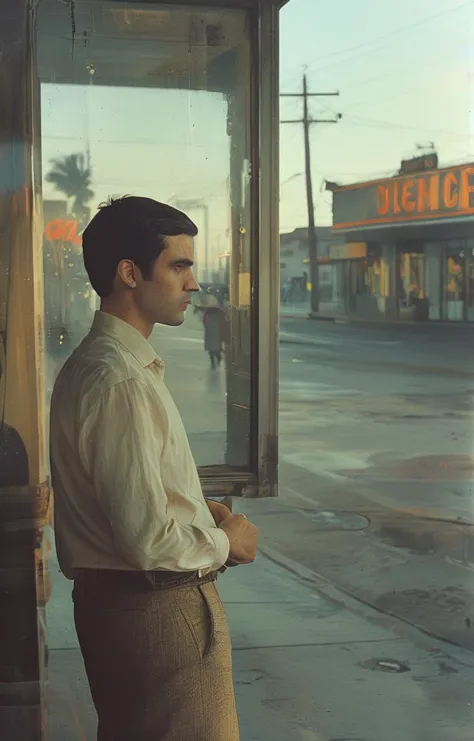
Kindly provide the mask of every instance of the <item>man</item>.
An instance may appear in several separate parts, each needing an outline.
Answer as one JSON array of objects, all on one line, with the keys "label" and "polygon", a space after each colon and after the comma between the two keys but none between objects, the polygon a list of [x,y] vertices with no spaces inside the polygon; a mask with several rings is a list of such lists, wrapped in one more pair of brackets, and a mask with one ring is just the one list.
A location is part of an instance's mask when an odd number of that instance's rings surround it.
[{"label": "man", "polygon": [[215,370],[217,366],[221,365],[224,346],[227,318],[223,309],[219,304],[217,298],[211,294],[203,308],[203,315],[202,319],[204,328],[204,347],[210,359],[211,370]]},{"label": "man", "polygon": [[164,365],[148,341],[155,323],[177,326],[183,323],[191,292],[199,290],[193,274],[193,239],[198,229],[182,212],[148,198],[126,197],[102,206],[83,234],[84,262],[91,284],[102,300],[90,333],[62,367],[52,397],[50,442],[52,478],[55,497],[55,529],[59,563],[65,575],[75,580],[73,594],[76,629],[99,722],[98,741],[239,741],[232,676],[230,639],[224,610],[215,586],[216,573],[227,566],[253,562],[256,554],[257,530],[243,515],[234,515],[222,504],[205,502],[181,418],[163,380]]}]

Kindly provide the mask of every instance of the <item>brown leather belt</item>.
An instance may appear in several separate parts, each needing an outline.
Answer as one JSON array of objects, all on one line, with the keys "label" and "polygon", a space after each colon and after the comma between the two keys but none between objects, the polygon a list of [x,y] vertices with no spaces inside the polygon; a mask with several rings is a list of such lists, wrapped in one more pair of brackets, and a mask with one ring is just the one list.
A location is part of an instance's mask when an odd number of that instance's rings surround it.
[{"label": "brown leather belt", "polygon": [[91,586],[125,588],[139,591],[158,590],[164,590],[198,586],[216,580],[218,572],[212,571],[202,577],[198,571],[188,572],[148,571],[134,571],[99,569],[82,569],[76,576],[75,582],[85,586]]}]

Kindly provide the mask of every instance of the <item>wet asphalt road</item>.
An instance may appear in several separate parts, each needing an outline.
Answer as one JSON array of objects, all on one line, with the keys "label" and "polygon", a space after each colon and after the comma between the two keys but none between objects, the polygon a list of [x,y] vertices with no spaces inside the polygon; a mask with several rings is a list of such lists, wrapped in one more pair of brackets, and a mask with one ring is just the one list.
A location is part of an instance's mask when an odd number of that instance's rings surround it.
[{"label": "wet asphalt road", "polygon": [[333,362],[346,362],[354,368],[362,364],[382,369],[388,365],[399,369],[414,370],[419,368],[431,373],[435,371],[462,375],[466,374],[474,376],[474,326],[451,324],[374,324],[334,322],[281,317],[281,338],[283,343],[311,342],[320,350],[319,357],[323,362],[331,356]]},{"label": "wet asphalt road", "polygon": [[263,535],[289,557],[326,577],[363,601],[455,643],[474,649],[474,601],[472,595],[474,560],[474,445],[473,405],[474,393],[474,333],[470,328],[455,326],[376,326],[282,319],[280,414],[281,465],[280,512],[263,517],[264,503],[251,503]]},{"label": "wet asphalt road", "polygon": [[[472,477],[474,385],[474,332],[456,327],[370,327],[355,325],[339,325],[299,320],[283,320],[282,325],[282,342],[280,346],[280,433],[284,458],[324,476],[360,481],[364,479],[379,482],[380,497],[387,497],[395,507],[430,509],[449,519],[470,519],[473,512],[470,493]],[[429,493],[413,490],[424,483],[429,483]],[[400,480],[405,482],[403,488],[395,484]]]}]

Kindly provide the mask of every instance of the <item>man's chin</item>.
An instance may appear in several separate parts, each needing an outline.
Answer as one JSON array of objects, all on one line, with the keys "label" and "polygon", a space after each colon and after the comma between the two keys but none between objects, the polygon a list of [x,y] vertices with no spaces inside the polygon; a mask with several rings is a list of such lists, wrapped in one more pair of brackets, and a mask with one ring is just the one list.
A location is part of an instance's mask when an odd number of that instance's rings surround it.
[{"label": "man's chin", "polygon": [[181,312],[175,316],[164,319],[158,322],[159,323],[168,326],[174,327],[180,326],[184,323],[185,319],[185,313]]}]

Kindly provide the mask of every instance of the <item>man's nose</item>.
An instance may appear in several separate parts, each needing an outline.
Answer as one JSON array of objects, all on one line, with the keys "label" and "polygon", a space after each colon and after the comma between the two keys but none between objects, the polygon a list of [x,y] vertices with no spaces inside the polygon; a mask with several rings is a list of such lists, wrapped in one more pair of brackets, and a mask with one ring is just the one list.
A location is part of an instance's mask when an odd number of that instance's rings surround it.
[{"label": "man's nose", "polygon": [[201,291],[200,286],[196,280],[196,279],[193,274],[186,287],[186,290],[190,292],[196,292]]}]

